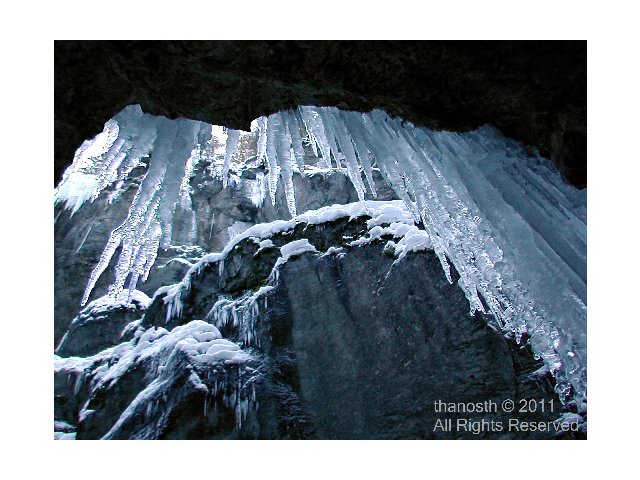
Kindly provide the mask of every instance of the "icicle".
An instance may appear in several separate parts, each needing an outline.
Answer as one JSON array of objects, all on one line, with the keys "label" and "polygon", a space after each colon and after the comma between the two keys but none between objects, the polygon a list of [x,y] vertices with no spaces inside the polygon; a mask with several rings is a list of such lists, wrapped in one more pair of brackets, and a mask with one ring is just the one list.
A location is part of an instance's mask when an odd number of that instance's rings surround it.
[{"label": "icicle", "polygon": [[209,240],[211,240],[213,228],[215,224],[215,213],[212,213],[211,217],[209,233]]},{"label": "icicle", "polygon": [[[304,124],[309,136],[317,145],[323,158],[323,162],[327,168],[332,168],[330,156],[331,151],[323,123],[316,107],[302,106],[298,109],[303,120]],[[314,149],[316,156],[318,152]]]},{"label": "icicle", "polygon": [[222,173],[223,186],[226,187],[227,186],[228,174],[231,162],[237,151],[240,134],[239,130],[231,129],[227,131],[227,139],[226,143],[225,158]]},{"label": "icicle", "polygon": [[269,116],[268,123],[268,127],[266,151],[266,156],[269,169],[268,174],[268,180],[269,192],[272,204],[275,206],[278,181],[279,169],[278,161],[277,144],[279,140],[280,131],[280,126],[277,120],[277,115],[273,115]]},{"label": "icicle", "polygon": [[125,140],[119,137],[113,144],[104,157],[104,168],[98,173],[98,184],[92,197],[92,201],[96,199],[100,193],[118,177],[118,169],[126,156],[127,152],[130,147],[127,146]]},{"label": "icicle", "polygon": [[74,254],[77,254],[83,246],[85,243],[87,238],[93,227],[91,225],[83,237],[79,245],[75,251]]},{"label": "icicle", "polygon": [[[154,261],[158,250],[153,250],[160,239],[160,246],[166,248],[170,245],[172,219],[186,167],[192,152],[201,123],[185,120],[173,121],[157,117],[158,140],[154,150],[154,159],[132,203],[126,220],[112,232],[104,252],[91,275],[81,305],[86,304],[96,281],[105,270],[117,248],[123,246],[115,270],[115,282],[109,289],[110,294],[116,296],[121,292],[128,275],[133,273],[135,252],[141,252],[145,258],[138,260],[138,269],[134,283],[141,274],[145,279],[151,266],[149,260]],[[162,234],[159,240],[157,233],[159,228]]]},{"label": "icicle", "polygon": [[290,154],[290,138],[286,133],[286,125],[285,121],[286,117],[284,114],[273,114],[271,122],[273,126],[273,134],[276,140],[276,153],[285,190],[285,194],[289,211],[294,218],[296,214],[295,192],[292,177],[293,173],[292,168],[292,160]]},{"label": "icicle", "polygon": [[375,198],[377,194],[373,177],[372,167],[368,153],[367,143],[364,138],[365,132],[363,131],[362,120],[362,114],[355,112],[340,112],[353,142],[355,150],[366,177],[370,191]]},{"label": "icicle", "polygon": [[100,258],[98,263],[93,269],[83,295],[81,302],[81,306],[84,306],[87,302],[90,295],[97,281],[109,264],[112,256],[122,240],[122,225],[112,231],[107,245]]},{"label": "icicle", "polygon": [[[586,366],[579,361],[586,349],[586,196],[565,184],[548,160],[528,155],[521,146],[488,126],[468,133],[435,132],[393,119],[380,110],[364,114],[323,107],[300,106],[296,111],[278,113],[258,119],[257,155],[268,167],[266,182],[274,206],[280,177],[291,216],[297,216],[293,179],[294,164],[304,174],[303,136],[309,139],[315,155],[328,167],[345,168],[360,200],[366,193],[361,168],[371,193],[376,196],[372,160],[427,234],[449,282],[453,280],[451,265],[461,277],[458,282],[469,302],[470,312],[483,311],[495,317],[495,323],[519,340],[527,334],[532,347],[557,378],[559,393],[571,388],[578,403],[586,394]],[[91,273],[82,302],[86,303],[97,280],[109,264],[117,248],[121,248],[111,292],[118,295],[128,277],[130,291],[149,274],[159,249],[170,246],[176,203],[188,210],[191,204],[189,180],[199,159],[213,163],[214,153],[210,142],[212,127],[185,120],[173,121],[143,114],[139,106],[127,107],[106,124],[103,132],[80,147],[55,192],[54,203],[62,202],[74,214],[86,201],[99,199],[101,192],[111,188],[107,201],[114,201],[126,187],[124,182],[143,157],[153,153],[125,221],[112,230],[100,260]],[[222,179],[226,187],[230,164],[238,149],[239,131],[228,132]],[[245,192],[258,207],[266,194],[258,178]],[[224,317],[242,323],[252,315],[248,310],[220,312]],[[256,335],[248,331],[244,339],[250,343]],[[179,304],[168,306],[174,315]],[[277,279],[277,268],[268,278]],[[303,126],[307,135],[299,134]]]},{"label": "icicle", "polygon": [[361,176],[354,148],[353,149],[352,139],[347,130],[342,119],[339,115],[339,112],[334,112],[335,114],[327,118],[332,125],[340,149],[344,154],[346,162],[348,175],[352,183],[356,190],[359,200],[364,200],[365,188]]},{"label": "icicle", "polygon": [[259,162],[265,163],[266,155],[267,139],[268,117],[261,117],[257,120],[258,126],[258,133],[259,133],[257,145],[257,157]]},{"label": "icicle", "polygon": [[184,209],[191,209],[192,206],[191,201],[191,193],[190,180],[197,165],[200,159],[200,146],[198,143],[192,151],[190,156],[187,161],[184,172],[183,177],[181,181],[179,193],[179,205]]},{"label": "icicle", "polygon": [[344,171],[341,160],[345,154],[339,151],[336,141],[336,134],[334,130],[333,119],[335,108],[331,107],[318,109],[318,111],[325,133],[325,140],[328,144],[329,150],[329,154],[333,156],[336,164],[336,168],[340,171]]},{"label": "icicle", "polygon": [[289,111],[282,113],[285,115],[287,128],[290,137],[295,158],[299,172],[304,173],[304,163],[305,155],[302,143],[302,139],[300,133],[300,124],[302,123],[297,110]]}]

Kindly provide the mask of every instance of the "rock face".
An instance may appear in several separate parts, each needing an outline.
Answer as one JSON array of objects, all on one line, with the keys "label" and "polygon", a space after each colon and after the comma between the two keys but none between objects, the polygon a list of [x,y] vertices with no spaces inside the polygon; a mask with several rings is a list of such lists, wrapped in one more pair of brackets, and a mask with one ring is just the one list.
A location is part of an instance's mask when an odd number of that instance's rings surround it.
[{"label": "rock face", "polygon": [[258,116],[301,105],[336,106],[343,109],[363,111],[379,108],[420,125],[450,130],[466,130],[490,123],[511,137],[538,148],[553,160],[567,179],[580,189],[586,185],[586,41],[572,42],[322,41],[258,41],[157,42],[145,41],[55,41],[55,183],[59,181],[64,168],[72,161],[75,149],[85,140],[100,132],[105,121],[129,104],[140,103],[145,112],[174,117],[181,116],[248,131],[249,123]]},{"label": "rock face", "polygon": [[130,324],[141,318],[149,302],[149,298],[137,290],[130,300],[125,292],[120,302],[115,302],[98,299],[87,306],[72,322],[56,351],[60,356],[88,356],[96,354],[105,349],[121,343],[126,333],[125,328]]},{"label": "rock face", "polygon": [[[144,165],[133,171],[123,188],[108,188],[73,214],[56,206],[55,251],[55,439],[339,439],[584,438],[585,419],[564,410],[556,396],[552,376],[528,348],[503,335],[484,314],[469,315],[469,305],[453,271],[453,283],[448,282],[427,233],[376,172],[377,201],[360,201],[345,174],[314,166],[294,176],[298,212],[304,212],[291,220],[281,184],[274,205],[267,195],[255,195],[263,186],[264,170],[248,161],[232,167],[227,189],[205,163],[198,165],[190,178],[190,207],[176,203],[171,247],[160,251],[148,280],[115,299],[106,296],[118,253],[96,285],[85,309],[79,307],[86,281],[100,257],[110,232],[124,220],[136,188],[145,172]],[[444,412],[441,405],[492,405],[489,411]],[[500,407],[505,399],[522,408],[521,399],[534,402],[535,410],[506,412]],[[509,422],[539,422],[547,428],[523,431],[509,426]]]},{"label": "rock face", "polygon": [[[77,427],[76,438],[269,438],[273,439],[556,438],[553,432],[508,431],[509,419],[543,422],[549,426],[561,413],[550,376],[520,347],[493,329],[482,315],[469,316],[469,304],[458,285],[447,283],[435,253],[423,250],[395,259],[381,238],[357,247],[348,244],[368,231],[366,218],[342,219],[317,225],[303,224],[270,236],[269,247],[249,237],[239,242],[226,257],[221,268],[219,260],[204,261],[191,271],[180,315],[166,315],[172,290],[159,289],[132,340],[88,358],[56,358],[56,419]],[[435,411],[434,402],[493,402],[499,406],[503,400],[524,398],[555,405],[555,411],[508,414],[504,412],[451,414]],[[503,430],[462,428],[447,429],[442,420],[501,423]],[[304,238],[315,249],[282,260],[279,248]],[[234,308],[229,315],[212,315],[212,305],[222,297]],[[569,431],[557,436],[571,439],[583,434]],[[244,301],[257,290],[255,303]]]},{"label": "rock face", "polygon": [[[448,283],[440,273],[442,267],[433,253],[416,253],[393,265],[393,259],[381,257],[379,247],[370,246],[356,249],[341,257],[331,256],[318,259],[308,253],[298,260],[287,264],[282,276],[285,301],[290,305],[291,347],[295,354],[300,390],[317,438],[405,439],[418,438],[524,438],[519,434],[488,432],[444,432],[437,428],[437,421],[452,418],[484,419],[507,422],[509,416],[503,413],[484,415],[456,415],[437,413],[434,408],[435,402],[476,402],[493,401],[499,404],[506,398],[519,398],[519,387],[508,343],[486,324],[486,319],[469,316],[467,302],[459,288]],[[551,399],[553,394],[540,386],[536,399]],[[536,420],[553,420],[552,416],[539,415]]]},{"label": "rock face", "polygon": [[[286,205],[283,186],[279,185],[275,206],[267,199],[260,205],[253,204],[248,190],[256,181],[256,177],[264,174],[263,168],[244,171],[231,188],[223,188],[222,180],[209,176],[204,166],[200,166],[191,182],[194,187],[191,212],[177,210],[174,222],[175,247],[160,252],[148,281],[138,286],[149,297],[161,286],[177,283],[182,279],[192,262],[208,252],[222,250],[233,235],[251,225],[290,217]],[[54,345],[58,345],[71,322],[79,313],[81,299],[87,280],[103,251],[111,230],[124,221],[139,180],[133,180],[121,196],[110,201],[111,191],[105,191],[92,203],[87,202],[79,211],[72,215],[60,205],[56,207],[55,246],[55,284],[54,309],[55,328]],[[298,173],[294,177],[298,206],[300,212],[333,204],[344,204],[357,201],[357,194],[352,184],[345,175],[328,172],[302,178]],[[118,253],[98,282],[90,300],[106,295]],[[391,188],[376,171],[375,176],[378,199],[385,200],[396,198]],[[191,223],[195,221],[195,236],[191,236]],[[141,168],[138,176],[145,170]]]}]

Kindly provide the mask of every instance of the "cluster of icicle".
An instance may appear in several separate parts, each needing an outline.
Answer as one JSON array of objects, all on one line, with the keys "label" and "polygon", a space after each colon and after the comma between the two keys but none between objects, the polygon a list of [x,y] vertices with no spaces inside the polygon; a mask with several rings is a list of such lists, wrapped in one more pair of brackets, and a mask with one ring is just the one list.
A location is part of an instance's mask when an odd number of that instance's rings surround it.
[{"label": "cluster of icicle", "polygon": [[[292,217],[296,216],[295,194],[292,180],[294,172],[305,173],[305,148],[314,152],[318,166],[339,170],[348,175],[361,201],[368,192],[375,197],[374,164],[427,232],[449,282],[453,281],[450,265],[454,266],[473,313],[477,311],[491,314],[500,328],[520,342],[525,335],[532,348],[555,377],[560,398],[572,398],[582,409],[586,394],[586,193],[565,184],[551,163],[487,126],[468,133],[436,132],[388,117],[382,110],[365,113],[342,111],[332,107],[302,107],[258,119],[258,159],[266,164],[269,195],[273,204],[280,178]],[[118,295],[130,274],[130,288],[134,290],[138,277],[146,278],[159,247],[167,247],[171,240],[171,217],[180,198],[189,195],[188,178],[195,162],[206,159],[211,126],[190,120],[171,120],[144,114],[138,106],[128,107],[105,126],[102,150],[88,142],[80,148],[56,193],[58,202],[63,200],[75,211],[87,198],[95,199],[107,186],[124,180],[141,158],[153,150],[153,155],[125,222],[113,230],[104,252],[89,281],[82,303],[86,302],[98,277],[103,273],[119,244],[122,248],[111,293]],[[229,130],[222,173],[224,184],[238,147],[239,132]]]},{"label": "cluster of icicle", "polygon": [[260,288],[257,292],[248,292],[237,299],[220,298],[213,306],[205,318],[206,321],[211,321],[217,328],[223,328],[228,325],[231,325],[238,330],[240,338],[246,347],[255,346],[260,346],[260,339],[256,332],[256,323],[260,314],[258,300],[262,300],[265,310],[267,306],[267,297],[265,294],[273,289],[273,285]]},{"label": "cluster of icicle", "polygon": [[203,147],[211,137],[211,125],[183,119],[172,120],[162,117],[143,114],[139,106],[129,106],[105,125],[105,130],[93,140],[87,141],[77,150],[73,163],[67,170],[55,193],[55,203],[62,202],[75,213],[87,199],[93,201],[108,187],[115,186],[109,201],[113,201],[113,194],[119,194],[130,173],[147,157],[153,152],[153,160],[149,162],[144,178],[131,204],[126,220],[112,231],[104,251],[98,263],[91,273],[81,304],[86,304],[97,281],[108,266],[116,250],[121,246],[121,251],[115,270],[115,280],[108,293],[114,298],[118,298],[128,277],[130,293],[134,291],[139,279],[146,280],[153,265],[159,248],[168,248],[171,242],[173,217],[178,201],[183,205],[191,205],[189,181],[197,157],[204,155]]}]

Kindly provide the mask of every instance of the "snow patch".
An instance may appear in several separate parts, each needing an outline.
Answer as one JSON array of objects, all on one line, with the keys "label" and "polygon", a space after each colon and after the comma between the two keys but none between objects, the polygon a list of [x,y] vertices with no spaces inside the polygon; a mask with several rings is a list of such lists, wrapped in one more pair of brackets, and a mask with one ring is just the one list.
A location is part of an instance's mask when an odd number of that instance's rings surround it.
[{"label": "snow patch", "polygon": [[287,243],[280,248],[282,261],[285,262],[289,260],[289,258],[300,255],[307,252],[317,252],[316,248],[311,244],[309,243],[308,239],[302,239]]}]

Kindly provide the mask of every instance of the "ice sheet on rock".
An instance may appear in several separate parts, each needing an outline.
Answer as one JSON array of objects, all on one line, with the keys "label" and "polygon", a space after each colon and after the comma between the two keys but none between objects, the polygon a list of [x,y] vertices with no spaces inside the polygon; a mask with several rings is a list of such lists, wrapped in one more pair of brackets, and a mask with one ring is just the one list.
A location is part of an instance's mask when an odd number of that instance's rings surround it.
[{"label": "ice sheet on rock", "polygon": [[268,188],[266,182],[266,178],[263,173],[256,173],[256,178],[252,179],[244,180],[245,196],[249,198],[254,206],[260,208],[264,202],[266,197],[266,193]]},{"label": "ice sheet on rock", "polygon": [[59,420],[54,420],[54,431],[62,432],[66,432],[66,433],[74,431],[76,427],[72,425],[65,421]]},{"label": "ice sheet on rock", "polygon": [[400,259],[404,258],[409,252],[416,252],[428,250],[433,250],[430,236],[425,231],[420,229],[411,223],[395,222],[383,227],[379,225],[380,217],[368,222],[368,227],[372,227],[367,231],[367,236],[359,238],[349,243],[350,246],[359,246],[364,245],[387,236],[393,237],[396,241],[393,242],[393,253]]},{"label": "ice sheet on rock", "polygon": [[[117,310],[123,307],[134,308],[143,312],[150,305],[151,300],[144,292],[137,290],[121,292],[116,299],[108,295],[99,298],[91,302],[72,320],[71,325],[80,322],[89,317],[93,318],[97,318],[112,310]],[[67,340],[68,330],[57,345],[56,350]]]},{"label": "ice sheet on rock", "polygon": [[228,240],[232,239],[243,232],[254,224],[248,222],[236,221],[231,226],[227,228],[228,236]]},{"label": "ice sheet on rock", "polygon": [[273,247],[274,245],[272,241],[268,239],[263,240],[259,241],[259,249],[266,249],[270,247]]},{"label": "ice sheet on rock", "polygon": [[101,311],[109,309],[117,308],[121,306],[135,305],[136,307],[144,310],[150,305],[151,300],[144,292],[137,290],[123,292],[115,299],[108,295],[98,298],[87,305],[83,311],[89,312],[92,316],[97,316]]},{"label": "ice sheet on rock", "polygon": [[98,180],[95,175],[79,171],[71,174],[58,186],[54,194],[54,203],[64,202],[66,209],[71,210],[72,215],[76,213],[84,203],[92,198],[98,186]]},{"label": "ice sheet on rock", "polygon": [[[228,364],[244,364],[253,357],[234,343],[222,338],[216,327],[200,320],[195,320],[187,324],[174,328],[171,332],[161,329],[150,329],[139,336],[136,344],[126,351],[111,368],[100,377],[99,382],[114,382],[133,365],[147,360],[152,363],[156,371],[155,379],[133,400],[104,438],[110,438],[123,422],[136,413],[139,407],[152,405],[171,384],[173,376],[181,372],[174,372],[169,364],[178,352],[187,356],[190,362],[201,365]],[[207,389],[206,385],[199,382],[196,386]]]},{"label": "ice sheet on rock", "polygon": [[343,247],[332,247],[334,246],[330,247],[321,255],[322,257],[335,255],[339,258],[342,258],[346,253]]},{"label": "ice sheet on rock", "polygon": [[154,297],[166,293],[163,301],[167,308],[166,315],[166,322],[174,318],[181,318],[183,307],[183,297],[189,290],[191,286],[190,278],[189,274],[186,275],[182,282],[169,286],[161,287],[154,293]]},{"label": "ice sheet on rock", "polygon": [[60,420],[54,420],[54,440],[75,440],[76,436],[76,427],[72,425],[67,422]]}]

